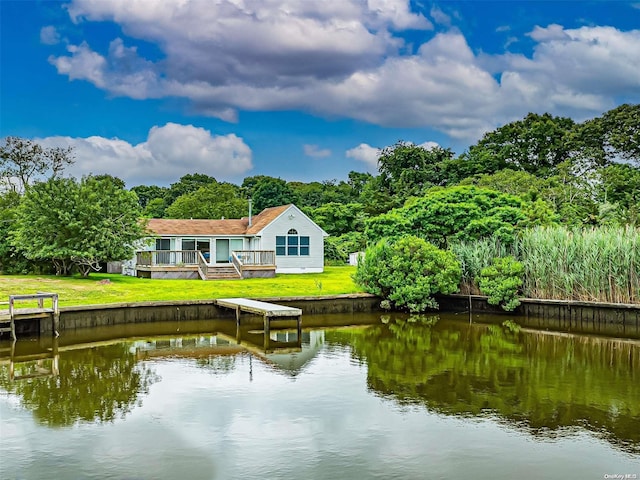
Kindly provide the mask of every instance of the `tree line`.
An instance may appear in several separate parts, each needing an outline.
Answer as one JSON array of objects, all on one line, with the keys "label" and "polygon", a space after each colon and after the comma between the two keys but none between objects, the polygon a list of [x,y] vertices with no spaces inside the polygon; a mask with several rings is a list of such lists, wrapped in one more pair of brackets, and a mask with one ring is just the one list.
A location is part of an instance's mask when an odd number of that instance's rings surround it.
[{"label": "tree line", "polygon": [[[8,136],[0,149],[0,178],[4,187],[0,196],[0,269],[4,272],[33,271],[43,267],[43,262],[55,265],[57,273],[67,273],[71,267],[87,273],[101,261],[113,260],[127,252],[115,249],[115,244],[125,244],[144,232],[123,225],[140,225],[132,217],[161,218],[239,218],[248,214],[248,198],[252,199],[255,213],[270,206],[295,203],[331,235],[326,242],[326,261],[343,263],[351,251],[359,251],[383,238],[411,233],[442,247],[453,239],[460,241],[496,236],[508,242],[522,228],[539,225],[564,225],[569,227],[640,224],[640,105],[622,105],[585,122],[575,122],[570,118],[534,113],[487,133],[458,157],[447,147],[425,148],[402,140],[380,150],[377,174],[350,171],[347,179],[304,183],[263,175],[246,177],[240,185],[220,181],[203,173],[187,174],[169,186],[139,185],[127,190],[121,180],[104,174],[77,180],[63,177],[64,167],[74,162],[72,150],[47,150],[28,140]],[[64,243],[64,261],[52,259],[51,232]],[[93,245],[79,246],[78,235],[88,233],[110,248]],[[121,238],[104,234],[115,223],[130,236]],[[100,225],[85,223],[95,214],[106,220]],[[62,226],[71,224],[77,227],[72,233]],[[116,206],[125,204],[130,216]],[[72,251],[77,245],[84,253]],[[46,241],[35,242],[39,235]],[[108,195],[114,202],[102,199]]]}]

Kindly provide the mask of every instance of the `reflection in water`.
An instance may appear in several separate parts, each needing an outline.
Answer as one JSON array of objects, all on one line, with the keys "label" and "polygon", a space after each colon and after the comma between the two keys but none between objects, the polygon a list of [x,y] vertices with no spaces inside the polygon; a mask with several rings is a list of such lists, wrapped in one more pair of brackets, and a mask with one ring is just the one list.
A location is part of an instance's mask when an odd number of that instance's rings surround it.
[{"label": "reflection in water", "polygon": [[[526,460],[510,454],[515,447],[527,452],[529,439],[576,439],[577,452],[603,469],[592,478],[601,478],[621,461],[594,434],[628,456],[626,465],[640,466],[640,346],[639,342],[511,329],[499,325],[471,324],[443,316],[409,317],[400,316],[370,317],[372,325],[322,330],[272,330],[268,336],[248,326],[237,332],[234,322],[219,324],[178,325],[171,331],[167,324],[147,325],[130,340],[116,340],[121,333],[104,334],[100,343],[74,345],[70,334],[64,345],[50,339],[20,342],[0,354],[0,415],[9,411],[13,434],[1,426],[0,454],[10,468],[37,472],[20,478],[45,478],[56,467],[57,478],[173,478],[182,470],[186,478],[304,478],[413,478],[428,468],[432,478],[453,478],[449,473],[471,470],[476,478],[498,478],[494,457],[500,457],[503,466],[540,462],[539,478],[551,478],[560,467],[558,453],[535,452]],[[5,400],[14,399],[38,421],[35,432],[24,441],[28,423]],[[59,457],[49,455],[60,442],[73,442],[63,466],[50,463]],[[528,439],[519,448],[514,437],[496,435],[494,425]],[[39,447],[46,455],[24,456],[21,451],[47,441],[53,446]],[[564,478],[576,478],[572,465],[564,468]],[[286,452],[287,462],[273,462],[273,456]],[[95,448],[100,454],[87,450],[96,438],[104,438]],[[76,429],[49,429],[76,424]]]},{"label": "reflection in water", "polygon": [[32,361],[29,357],[38,354],[28,353],[33,347],[28,343],[16,342],[15,351],[27,351],[17,355],[18,362],[12,362],[9,368],[0,368],[0,387],[21,398],[23,405],[33,410],[35,418],[42,423],[54,426],[62,426],[71,425],[80,420],[85,422],[110,421],[129,412],[140,396],[148,392],[149,386],[158,379],[149,368],[139,363],[134,355],[130,354],[126,344],[121,343],[60,352],[57,347],[52,361],[56,375],[35,375],[30,372],[42,370],[38,364],[42,359]]},{"label": "reflection in water", "polygon": [[334,331],[327,334],[328,341],[351,345],[357,358],[367,364],[367,382],[373,391],[401,402],[425,404],[429,409],[449,415],[468,416],[497,415],[510,424],[525,428],[533,435],[552,436],[564,428],[584,427],[603,435],[611,442],[626,450],[640,454],[640,343],[630,341],[529,331],[513,331],[498,325],[482,325],[457,322],[439,322],[433,327],[433,319],[414,322],[396,318],[387,323],[362,330],[348,330]]}]

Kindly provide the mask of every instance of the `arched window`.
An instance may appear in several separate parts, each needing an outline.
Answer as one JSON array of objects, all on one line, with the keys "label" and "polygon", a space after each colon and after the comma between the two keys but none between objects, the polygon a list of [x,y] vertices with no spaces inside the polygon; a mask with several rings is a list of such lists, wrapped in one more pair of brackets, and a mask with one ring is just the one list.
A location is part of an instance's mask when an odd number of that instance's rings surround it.
[{"label": "arched window", "polygon": [[299,236],[297,230],[292,228],[288,231],[286,236],[276,236],[276,255],[281,256],[307,256],[311,253],[309,251],[310,245],[309,236]]}]

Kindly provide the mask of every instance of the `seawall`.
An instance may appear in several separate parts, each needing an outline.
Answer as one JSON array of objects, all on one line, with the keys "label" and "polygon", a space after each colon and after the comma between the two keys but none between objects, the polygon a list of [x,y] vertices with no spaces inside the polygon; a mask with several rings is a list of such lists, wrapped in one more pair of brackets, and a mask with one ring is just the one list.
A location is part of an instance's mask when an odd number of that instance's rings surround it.
[{"label": "seawall", "polygon": [[[470,305],[472,314],[480,321],[500,321],[508,316],[523,327],[628,338],[640,339],[640,305],[614,304],[587,302],[529,299],[521,299],[521,305],[513,312],[506,312],[497,306],[489,305],[485,296],[453,295],[437,297],[442,312],[468,312]],[[227,319],[234,321],[233,310],[217,307],[212,300],[200,300],[161,302],[145,302],[61,307],[58,332],[116,325],[141,324],[151,322],[182,322],[208,319],[217,320]],[[321,297],[274,297],[261,300],[303,309],[303,326],[329,326],[339,319],[344,323],[344,317],[331,318],[332,314],[352,315],[355,323],[361,323],[356,317],[360,314],[380,312],[379,297],[367,294],[349,294]],[[52,331],[52,322],[48,319],[16,322],[17,336],[47,334]],[[261,324],[261,318],[248,316],[247,321]]]}]

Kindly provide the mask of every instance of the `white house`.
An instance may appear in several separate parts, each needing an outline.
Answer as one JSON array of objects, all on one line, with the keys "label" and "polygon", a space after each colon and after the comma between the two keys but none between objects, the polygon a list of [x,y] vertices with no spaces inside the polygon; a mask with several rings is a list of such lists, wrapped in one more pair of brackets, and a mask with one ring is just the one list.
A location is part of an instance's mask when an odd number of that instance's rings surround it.
[{"label": "white house", "polygon": [[239,278],[272,276],[276,273],[305,273],[322,272],[324,265],[324,238],[329,235],[293,204],[264,209],[257,215],[240,219],[205,220],[165,219],[150,219],[147,228],[153,236],[148,244],[124,268],[131,274],[151,278]]}]

